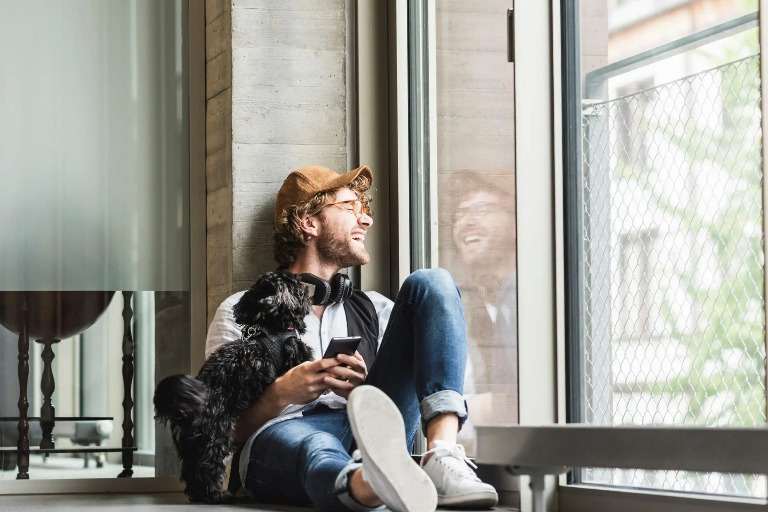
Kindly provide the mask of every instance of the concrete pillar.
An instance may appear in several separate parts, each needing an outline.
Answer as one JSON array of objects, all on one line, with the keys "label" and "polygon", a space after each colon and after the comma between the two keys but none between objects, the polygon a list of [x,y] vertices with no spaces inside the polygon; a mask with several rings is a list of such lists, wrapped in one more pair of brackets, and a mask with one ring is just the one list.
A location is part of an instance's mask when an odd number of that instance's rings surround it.
[{"label": "concrete pillar", "polygon": [[348,167],[347,134],[347,48],[345,0],[206,0],[206,128],[208,321],[223,299],[234,291],[246,288],[261,273],[276,267],[272,255],[272,227],[274,196],[289,170],[311,163],[319,163],[342,171]]}]

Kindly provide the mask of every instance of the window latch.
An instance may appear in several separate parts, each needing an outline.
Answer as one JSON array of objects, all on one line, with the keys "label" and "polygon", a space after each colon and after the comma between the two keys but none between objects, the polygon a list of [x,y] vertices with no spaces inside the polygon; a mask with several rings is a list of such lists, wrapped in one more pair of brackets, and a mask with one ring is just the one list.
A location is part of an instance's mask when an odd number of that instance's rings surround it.
[{"label": "window latch", "polygon": [[514,63],[515,59],[514,36],[514,9],[507,9],[507,54],[508,62]]}]

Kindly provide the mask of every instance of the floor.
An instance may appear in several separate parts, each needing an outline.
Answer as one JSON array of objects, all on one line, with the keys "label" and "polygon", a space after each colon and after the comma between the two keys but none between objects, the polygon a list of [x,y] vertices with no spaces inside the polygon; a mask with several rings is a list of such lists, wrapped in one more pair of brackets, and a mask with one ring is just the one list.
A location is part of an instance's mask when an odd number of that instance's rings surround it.
[{"label": "floor", "polygon": [[[261,511],[280,512],[307,512],[313,510],[308,508],[276,506],[266,506],[244,501],[229,505],[219,505],[213,506],[201,504],[190,504],[181,493],[155,493],[151,494],[119,494],[61,495],[14,496],[0,496],[0,509],[17,512],[62,511],[68,511],[79,512],[91,510],[98,510],[108,512],[127,511],[131,512],[168,510],[173,512],[212,511],[220,512],[249,510],[255,512]],[[506,511],[511,509],[496,507],[495,511]],[[452,508],[450,512],[462,512]]]},{"label": "floor", "polygon": [[169,510],[174,512],[209,511],[223,512],[236,510],[265,511],[278,511],[282,512],[295,511],[308,512],[308,508],[282,507],[272,506],[267,508],[251,503],[244,502],[228,505],[218,505],[214,507],[203,504],[190,504],[184,495],[180,493],[154,493],[152,494],[109,494],[6,496],[0,497],[0,508],[4,510],[11,510],[18,512],[61,511],[79,511],[98,510],[107,512],[130,511],[128,512]]},{"label": "floor", "polygon": [[[31,495],[10,495],[0,496],[0,510],[11,510],[15,512],[62,511],[80,512],[94,510],[110,512],[127,511],[132,512],[169,510],[173,512],[187,512],[200,510],[221,512],[249,510],[255,512],[263,511],[276,512],[311,512],[311,508],[292,507],[271,505],[267,506],[254,503],[243,499],[234,504],[213,506],[201,504],[190,504],[181,492],[166,492],[164,493],[130,493],[126,494],[110,493],[101,494]],[[83,468],[83,459],[64,456],[51,456],[46,462],[39,456],[32,456],[30,462],[30,479],[114,478],[123,467],[116,464],[105,464],[103,468],[97,468],[95,462],[91,461],[88,468]],[[154,467],[134,465],[134,477],[154,477]],[[0,480],[14,480],[17,472],[13,471],[0,471]],[[514,510],[506,507],[496,507],[497,511]],[[453,508],[451,512],[461,512]]]}]

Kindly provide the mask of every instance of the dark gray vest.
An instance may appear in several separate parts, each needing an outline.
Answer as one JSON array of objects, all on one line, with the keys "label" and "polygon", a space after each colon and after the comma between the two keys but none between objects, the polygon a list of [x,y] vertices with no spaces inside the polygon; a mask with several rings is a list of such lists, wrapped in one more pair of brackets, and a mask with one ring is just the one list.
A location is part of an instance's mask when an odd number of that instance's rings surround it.
[{"label": "dark gray vest", "polygon": [[365,362],[368,369],[372,368],[377,352],[378,347],[379,327],[378,315],[372,302],[368,296],[363,292],[359,290],[354,290],[352,294],[343,304],[347,321],[347,326],[348,336],[361,336],[361,342],[358,349]]}]

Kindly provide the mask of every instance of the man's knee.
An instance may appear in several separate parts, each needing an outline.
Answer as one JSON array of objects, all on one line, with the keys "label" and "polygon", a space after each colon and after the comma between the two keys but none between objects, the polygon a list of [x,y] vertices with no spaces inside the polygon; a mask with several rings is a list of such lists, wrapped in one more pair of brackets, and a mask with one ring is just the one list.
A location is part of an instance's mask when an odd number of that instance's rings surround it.
[{"label": "man's knee", "polygon": [[301,446],[301,451],[305,453],[311,453],[322,450],[343,450],[343,447],[337,437],[329,433],[322,431],[317,431],[305,437]]},{"label": "man's knee", "polygon": [[438,290],[442,292],[456,292],[456,285],[454,279],[448,271],[442,268],[436,268],[432,269],[424,269],[416,270],[407,277],[402,288],[410,287],[434,290]]},{"label": "man's knee", "polygon": [[300,446],[300,458],[304,460],[305,466],[310,466],[313,462],[317,462],[322,459],[330,457],[337,459],[351,459],[338,438],[331,434],[323,431],[318,431],[304,438]]}]

